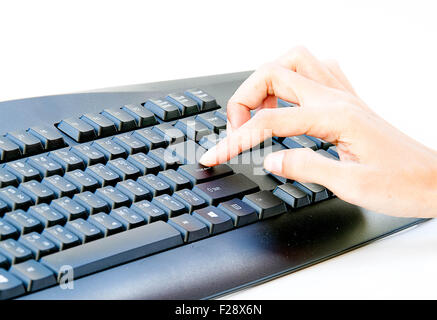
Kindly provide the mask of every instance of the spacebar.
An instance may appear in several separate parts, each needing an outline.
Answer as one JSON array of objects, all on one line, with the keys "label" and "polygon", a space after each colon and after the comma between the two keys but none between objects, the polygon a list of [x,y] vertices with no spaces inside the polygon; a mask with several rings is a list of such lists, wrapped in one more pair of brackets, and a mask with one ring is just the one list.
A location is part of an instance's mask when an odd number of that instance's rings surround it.
[{"label": "spacebar", "polygon": [[[65,279],[71,280],[71,277],[75,279],[139,258],[164,250],[177,246],[183,243],[181,235],[178,231],[168,224],[162,221],[157,221],[150,224],[123,232],[76,247],[47,256],[41,259],[41,262],[55,272],[59,282],[65,273]],[[68,274],[66,273],[73,271],[73,273]]]}]

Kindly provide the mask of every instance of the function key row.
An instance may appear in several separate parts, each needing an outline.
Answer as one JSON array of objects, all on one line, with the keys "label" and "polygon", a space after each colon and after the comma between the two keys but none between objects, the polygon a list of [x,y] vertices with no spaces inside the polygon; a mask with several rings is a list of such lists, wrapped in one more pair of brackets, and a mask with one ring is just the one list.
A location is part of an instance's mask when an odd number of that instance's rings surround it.
[{"label": "function key row", "polygon": [[16,160],[24,156],[29,156],[64,147],[65,143],[61,134],[57,131],[55,127],[37,126],[25,130],[10,132],[4,136],[0,136],[0,162],[6,162]]},{"label": "function key row", "polygon": [[140,128],[151,126],[158,122],[156,117],[163,121],[170,121],[183,117],[195,115],[204,112],[217,109],[219,107],[215,99],[207,93],[199,89],[193,89],[180,93],[173,93],[164,98],[150,99],[140,105],[129,104],[119,108],[108,108],[99,113],[87,113],[78,118],[70,118],[62,120],[56,127],[77,142],[84,142],[93,140],[97,138],[110,136],[118,133],[131,131]]},{"label": "function key row", "polygon": [[[35,126],[25,130],[10,132],[0,138],[0,163],[3,163],[62,148],[66,146],[64,139],[58,129],[77,142],[84,142],[93,140],[154,125],[158,123],[157,117],[163,121],[170,121],[180,118],[194,115],[219,108],[216,99],[201,89],[192,89],[181,93],[173,93],[162,99],[150,99],[141,105],[128,104],[121,107],[104,109],[101,113],[87,113],[77,118],[68,118],[61,121],[56,127],[52,126]],[[202,115],[198,120],[206,125],[211,129],[216,131],[225,126],[222,110],[218,110],[215,115]]]}]

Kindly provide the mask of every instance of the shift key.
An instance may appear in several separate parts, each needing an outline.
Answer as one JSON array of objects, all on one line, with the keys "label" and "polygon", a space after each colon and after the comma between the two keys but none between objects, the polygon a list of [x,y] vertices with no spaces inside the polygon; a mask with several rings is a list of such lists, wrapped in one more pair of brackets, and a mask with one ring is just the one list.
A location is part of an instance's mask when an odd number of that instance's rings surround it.
[{"label": "shift key", "polygon": [[211,205],[217,205],[221,202],[229,200],[235,198],[240,198],[247,194],[259,191],[258,185],[244,175],[240,173],[228,176],[211,181],[203,183],[196,185],[193,189],[194,192],[203,198]]}]

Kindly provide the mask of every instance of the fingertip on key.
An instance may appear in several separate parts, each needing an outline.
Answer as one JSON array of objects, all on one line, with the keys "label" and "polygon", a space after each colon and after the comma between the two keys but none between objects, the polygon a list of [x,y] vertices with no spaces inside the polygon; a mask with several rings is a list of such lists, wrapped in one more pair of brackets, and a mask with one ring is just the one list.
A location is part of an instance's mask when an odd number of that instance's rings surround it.
[{"label": "fingertip on key", "polygon": [[216,147],[213,147],[205,153],[203,154],[199,160],[199,163],[205,166],[209,166],[207,167],[213,166],[217,164]]}]

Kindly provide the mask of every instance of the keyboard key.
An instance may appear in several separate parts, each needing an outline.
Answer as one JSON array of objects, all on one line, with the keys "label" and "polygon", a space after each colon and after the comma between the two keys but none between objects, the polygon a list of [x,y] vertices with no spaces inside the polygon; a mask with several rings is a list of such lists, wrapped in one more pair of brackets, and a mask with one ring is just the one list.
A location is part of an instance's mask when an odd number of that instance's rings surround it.
[{"label": "keyboard key", "polygon": [[42,184],[46,186],[52,190],[56,196],[57,198],[66,197],[64,196],[71,197],[76,193],[77,193],[77,189],[76,186],[64,178],[58,175],[53,176],[47,177],[42,180]]},{"label": "keyboard key", "polygon": [[82,160],[82,159],[77,156],[72,152],[67,149],[63,149],[59,150],[53,151],[49,153],[49,158],[53,159],[53,160],[61,165],[66,172],[71,171],[78,169],[84,169],[84,164]]},{"label": "keyboard key", "polygon": [[63,197],[59,199],[57,199],[52,201],[50,205],[51,208],[64,215],[68,221],[87,216],[87,212],[85,208],[81,205],[75,201],[67,197]]},{"label": "keyboard key", "polygon": [[25,160],[19,160],[17,161],[8,163],[3,167],[7,170],[17,177],[17,178],[20,182],[24,182],[33,180],[37,180],[40,181],[41,177],[38,170],[37,170],[25,162]]},{"label": "keyboard key", "polygon": [[32,167],[38,170],[41,176],[44,177],[56,175],[63,175],[63,170],[61,166],[56,162],[51,159],[46,155],[39,155],[27,159],[26,163],[27,163]]},{"label": "keyboard key", "polygon": [[166,150],[171,151],[173,155],[177,157],[183,164],[193,164],[198,163],[202,156],[206,151],[205,149],[192,140],[187,140],[187,141],[175,144],[169,146]]},{"label": "keyboard key", "polygon": [[84,142],[92,140],[95,138],[95,132],[93,127],[84,121],[77,118],[70,118],[63,120],[58,124],[57,128],[63,132],[71,138],[77,142]]},{"label": "keyboard key", "polygon": [[2,219],[0,219],[0,241],[11,238],[16,239],[18,238],[19,234],[17,229],[13,226],[7,222]]},{"label": "keyboard key", "polygon": [[135,120],[138,127],[144,127],[153,125],[157,123],[156,119],[153,113],[148,110],[142,106],[140,105],[129,104],[123,106],[122,109],[123,110],[132,116]]},{"label": "keyboard key", "polygon": [[160,178],[168,184],[171,188],[173,192],[187,188],[191,188],[191,184],[189,180],[184,176],[177,172],[173,169],[168,169],[168,170],[160,172],[159,171],[158,177]]},{"label": "keyboard key", "polygon": [[226,126],[227,122],[219,117],[214,114],[216,113],[210,112],[206,113],[197,115],[196,119],[204,124],[210,129],[214,131],[215,133],[219,134],[221,131],[226,130]]},{"label": "keyboard key", "polygon": [[21,235],[27,234],[34,231],[38,232],[42,231],[43,227],[39,220],[33,217],[29,214],[20,209],[10,212],[6,213],[3,219],[15,227]]},{"label": "keyboard key", "polygon": [[334,155],[333,154],[326,151],[327,150],[320,149],[315,152],[317,153],[328,158],[335,160],[339,160],[339,158]]},{"label": "keyboard key", "polygon": [[138,168],[133,165],[132,164],[132,163],[122,158],[118,158],[118,159],[111,160],[106,164],[107,168],[113,171],[118,174],[121,179],[121,180],[134,179],[135,179],[141,175],[141,173]]},{"label": "keyboard key", "polygon": [[185,205],[185,206],[189,213],[190,213],[207,205],[204,199],[200,197],[189,189],[184,189],[182,190],[176,191],[173,195],[174,198],[178,201]]},{"label": "keyboard key", "polygon": [[61,148],[65,146],[64,138],[62,136],[54,127],[42,126],[35,126],[28,129],[29,133],[34,136],[41,142],[44,149],[47,150],[51,150]]},{"label": "keyboard key", "polygon": [[177,216],[186,212],[186,210],[185,206],[174,198],[166,194],[165,194],[153,198],[152,203],[159,207],[160,208],[166,213],[169,218]]},{"label": "keyboard key", "polygon": [[78,194],[76,194],[73,198],[73,199],[85,208],[89,216],[90,215],[95,214],[99,212],[105,212],[109,213],[110,209],[108,204],[106,202],[96,195],[88,191]]},{"label": "keyboard key", "polygon": [[9,186],[4,188],[0,189],[0,199],[6,203],[11,210],[23,209],[25,210],[32,205],[32,202],[29,196],[28,196],[16,188],[12,186]]},{"label": "keyboard key", "polygon": [[131,206],[131,209],[135,212],[139,214],[145,219],[147,223],[151,223],[153,222],[162,220],[163,221],[167,221],[167,215],[164,211],[147,200],[145,200],[135,203]]},{"label": "keyboard key", "polygon": [[158,177],[152,174],[148,174],[148,175],[137,178],[137,182],[148,189],[153,196],[154,197],[164,194],[168,194],[171,193],[171,189],[170,185]]},{"label": "keyboard key", "polygon": [[172,169],[171,168],[175,169],[181,164],[180,159],[172,154],[172,150],[162,149],[164,148],[157,148],[159,149],[154,149],[150,151],[147,155],[153,159],[160,164],[162,170]]},{"label": "keyboard key", "polygon": [[0,137],[0,161],[6,162],[9,161],[17,159],[21,157],[21,152],[19,146],[14,143],[10,140],[5,137]]},{"label": "keyboard key", "polygon": [[203,198],[211,205],[217,205],[221,202],[229,200],[236,197],[239,198],[247,194],[255,192],[259,190],[259,186],[244,175],[240,173],[228,176],[211,181],[203,183],[196,185],[193,189],[194,192],[199,195]]},{"label": "keyboard key", "polygon": [[187,96],[195,101],[198,105],[200,110],[203,111],[207,110],[216,109],[218,106],[215,98],[210,95],[204,91],[196,88],[197,89],[190,89],[184,92]]},{"label": "keyboard key", "polygon": [[5,202],[0,200],[0,216],[1,216],[6,212],[8,211],[8,207],[6,203]]},{"label": "keyboard key", "polygon": [[337,147],[335,146],[330,146],[327,151],[331,154],[338,159],[339,159],[338,150],[337,152]]},{"label": "keyboard key", "polygon": [[311,203],[309,196],[303,191],[297,187],[290,183],[285,183],[285,184],[277,186],[273,192],[274,195],[281,199],[286,203],[293,208],[297,208],[305,206]]},{"label": "keyboard key", "polygon": [[[103,236],[100,230],[95,226],[89,222],[81,218],[72,221],[70,221],[66,224],[65,228],[73,233],[79,238],[82,243],[86,243],[100,238]],[[76,273],[75,276],[76,278]]]},{"label": "keyboard key", "polygon": [[161,170],[161,168],[160,164],[148,156],[143,153],[137,153],[139,154],[134,154],[129,156],[127,159],[128,163],[129,162],[139,169],[142,175],[148,174],[151,173],[159,173],[157,172]]},{"label": "keyboard key", "polygon": [[172,226],[179,231],[182,235],[184,242],[189,243],[207,237],[209,233],[207,226],[203,223],[192,216],[188,214],[182,214],[182,215],[168,219],[168,224]]},{"label": "keyboard key", "polygon": [[26,156],[35,154],[39,153],[43,151],[43,147],[40,140],[34,136],[23,130],[24,131],[18,131],[7,133],[6,137],[9,139],[19,147],[22,154]]},{"label": "keyboard key", "polygon": [[182,116],[187,116],[195,114],[199,112],[199,109],[197,103],[193,100],[182,94],[174,93],[167,95],[166,99],[178,107]]},{"label": "keyboard key", "polygon": [[59,250],[65,250],[81,244],[81,240],[73,233],[61,226],[57,225],[44,230],[43,235],[44,236],[56,245]]},{"label": "keyboard key", "polygon": [[5,300],[17,297],[25,293],[25,290],[22,281],[7,271],[0,268],[0,300]]},{"label": "keyboard key", "polygon": [[90,243],[53,254],[42,259],[41,262],[55,272],[59,280],[61,275],[62,266],[67,265],[72,266],[75,279],[115,266],[158,252],[178,246],[183,243],[180,233],[168,224],[161,221],[156,222],[133,229],[126,232],[122,232],[106,238],[100,239]]},{"label": "keyboard key", "polygon": [[250,206],[237,198],[233,199],[222,203],[217,207],[230,216],[233,221],[233,226],[238,227],[249,224],[253,222],[258,221],[258,215],[256,211]]},{"label": "keyboard key", "polygon": [[109,215],[118,221],[123,225],[125,229],[129,230],[140,226],[146,224],[146,222],[144,218],[139,214],[132,210],[126,207],[123,207],[112,210]]},{"label": "keyboard key", "polygon": [[333,144],[322,139],[306,135],[304,135],[304,136],[312,141],[316,144],[318,149],[327,149],[331,146],[333,146]]},{"label": "keyboard key", "polygon": [[141,185],[135,181],[131,179],[129,179],[124,181],[120,182],[117,183],[116,188],[119,190],[129,198],[131,202],[137,202],[143,200],[149,200],[153,197],[149,190]]},{"label": "keyboard key", "polygon": [[23,282],[27,292],[32,292],[46,288],[56,284],[56,280],[53,272],[43,265],[34,260],[29,260],[22,263],[15,265],[11,268],[10,272],[18,278]]},{"label": "keyboard key", "polygon": [[274,195],[270,191],[265,190],[255,193],[244,196],[243,201],[252,207],[257,211],[259,219],[264,219],[288,212],[287,211],[285,204],[282,200]]},{"label": "keyboard key", "polygon": [[97,227],[102,233],[104,237],[106,237],[120,232],[124,230],[122,223],[105,213],[100,212],[96,214],[89,217],[88,221]]},{"label": "keyboard key", "polygon": [[163,136],[164,138],[167,142],[167,144],[174,144],[185,141],[185,136],[183,132],[177,128],[167,123],[164,123],[154,126],[152,130],[153,131]]},{"label": "keyboard key", "polygon": [[318,202],[329,198],[330,195],[328,190],[325,187],[318,184],[313,183],[309,183],[299,182],[295,181],[293,184],[309,195],[311,202]]},{"label": "keyboard key", "polygon": [[140,140],[144,143],[145,143],[149,150],[158,148],[162,147],[166,147],[168,143],[162,135],[152,130],[152,128],[145,128],[143,129],[134,131],[132,135],[134,137]]},{"label": "keyboard key", "polygon": [[58,251],[57,247],[53,243],[43,236],[35,232],[30,233],[20,237],[19,242],[23,244],[23,245],[31,250],[36,260],[38,260],[42,257],[52,253]]},{"label": "keyboard key", "polygon": [[288,137],[283,140],[282,144],[288,148],[310,148],[314,150],[317,150],[317,146],[314,142],[303,135],[299,135],[299,136]]},{"label": "keyboard key", "polygon": [[221,108],[217,110],[214,112],[214,116],[215,115],[225,121],[227,121],[227,109],[225,108]]},{"label": "keyboard key", "polygon": [[127,156],[126,150],[110,138],[106,138],[106,139],[97,140],[92,143],[92,146],[99,150],[100,152],[104,154],[107,160],[111,160],[122,157],[122,158],[126,158]]},{"label": "keyboard key", "polygon": [[95,195],[103,199],[109,206],[112,209],[118,208],[124,206],[129,206],[130,204],[130,199],[124,194],[117,189],[111,186],[105,186],[107,187],[100,188],[96,190]]},{"label": "keyboard key", "polygon": [[67,172],[64,176],[65,179],[69,181],[76,186],[76,190],[79,192],[91,191],[95,191],[99,186],[99,184],[97,180],[93,177],[81,170],[75,170],[73,171]]},{"label": "keyboard key", "polygon": [[0,256],[0,269],[8,269],[9,267],[9,263],[6,257],[5,257],[1,255]]},{"label": "keyboard key", "polygon": [[19,190],[29,196],[34,204],[47,203],[48,203],[55,198],[55,194],[54,193],[51,189],[37,181],[33,180],[31,181],[22,183],[19,187]]},{"label": "keyboard key", "polygon": [[18,186],[18,182],[17,177],[10,172],[4,168],[0,168],[0,188],[2,188],[8,186]]},{"label": "keyboard key", "polygon": [[40,221],[44,228],[50,227],[56,225],[61,225],[65,224],[66,220],[66,217],[52,208],[48,205],[44,203],[39,205],[33,206],[29,208],[28,213],[35,218]]},{"label": "keyboard key", "polygon": [[109,186],[107,185],[115,186],[120,180],[120,178],[118,174],[111,170],[106,166],[102,164],[99,163],[88,167],[85,171],[85,172],[96,179],[102,187]]},{"label": "keyboard key", "polygon": [[216,133],[211,133],[213,134],[210,134],[201,138],[199,142],[199,145],[208,150],[215,146],[221,139]]},{"label": "keyboard key", "polygon": [[233,171],[231,167],[225,164],[220,164],[216,166],[212,167],[206,167],[200,164],[187,164],[179,167],[177,171],[188,178],[193,184],[193,185],[202,183],[206,182],[227,176],[233,174]]},{"label": "keyboard key", "polygon": [[176,122],[175,127],[182,131],[188,138],[197,142],[201,140],[204,136],[211,134],[211,132],[209,128],[199,121],[194,120],[196,119],[191,118],[187,118],[185,119],[181,119]]},{"label": "keyboard key", "polygon": [[101,114],[109,119],[113,122],[115,123],[116,127],[119,132],[124,132],[133,130],[137,128],[137,125],[135,119],[130,114],[125,111],[120,109],[121,108],[110,108],[108,109],[104,109],[104,110]]},{"label": "keyboard key", "polygon": [[181,116],[181,114],[179,108],[175,105],[170,102],[163,99],[149,99],[144,105],[144,107],[151,111],[153,113],[162,120],[166,121],[173,120]]},{"label": "keyboard key", "polygon": [[145,144],[140,140],[136,138],[129,133],[125,133],[127,134],[118,135],[112,138],[115,142],[126,150],[128,154],[133,154],[141,152],[147,152],[147,148]]},{"label": "keyboard key", "polygon": [[81,144],[71,148],[71,152],[72,152],[76,155],[81,158],[84,162],[86,166],[90,166],[99,163],[105,163],[106,161],[104,154],[92,146],[88,144]]},{"label": "keyboard key", "polygon": [[104,137],[113,135],[117,133],[117,130],[115,125],[114,122],[98,113],[86,113],[79,118],[94,128],[95,133],[97,137]]},{"label": "keyboard key", "polygon": [[180,130],[167,123],[163,123],[153,127],[152,131],[153,131],[159,134],[164,137],[164,138],[167,142],[167,145],[174,143],[178,143],[184,141],[185,137],[184,133]]},{"label": "keyboard key", "polygon": [[33,258],[32,253],[29,249],[20,243],[13,239],[8,239],[0,242],[0,253],[7,258],[10,264],[16,264]]},{"label": "keyboard key", "polygon": [[199,220],[205,224],[208,228],[209,234],[214,235],[222,232],[227,231],[233,228],[233,222],[231,218],[225,213],[221,210],[217,208],[212,206],[208,206],[208,207],[194,211],[192,215]]}]

